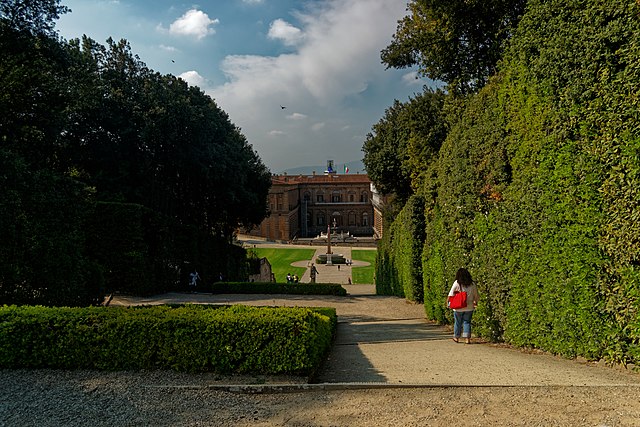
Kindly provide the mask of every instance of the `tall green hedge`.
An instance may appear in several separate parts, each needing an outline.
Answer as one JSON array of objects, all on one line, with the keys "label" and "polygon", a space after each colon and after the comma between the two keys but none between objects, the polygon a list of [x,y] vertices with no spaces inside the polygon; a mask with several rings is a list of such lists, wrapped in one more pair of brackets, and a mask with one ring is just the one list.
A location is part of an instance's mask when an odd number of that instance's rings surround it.
[{"label": "tall green hedge", "polygon": [[220,273],[227,280],[245,280],[248,276],[245,250],[238,246],[229,244],[225,239],[215,237],[203,230],[193,227],[181,225],[141,205],[128,203],[99,202],[87,221],[87,245],[90,256],[102,266],[107,292],[117,292],[140,295],[146,295],[187,289],[188,274],[197,269],[202,282],[212,283],[219,280]]},{"label": "tall green hedge", "polygon": [[[437,195],[434,203],[426,206],[426,237],[423,252],[423,261],[425,296],[425,310],[428,316],[441,322],[451,322],[452,316],[451,311],[446,309],[446,296],[459,267],[466,267],[476,275],[479,267],[494,264],[477,261],[473,249],[487,238],[478,235],[476,222],[486,219],[488,214],[502,202],[504,189],[511,178],[511,167],[507,160],[503,112],[496,99],[496,81],[479,94],[466,100],[463,110],[451,114],[452,123],[448,137],[440,151],[436,167],[437,173]],[[494,289],[494,283],[486,287],[479,281],[480,290],[485,297],[479,307],[480,311],[488,309],[492,299],[487,299]]]},{"label": "tall green hedge", "polygon": [[166,285],[156,279],[163,276],[155,274],[154,256],[148,236],[152,235],[151,230],[152,222],[156,222],[152,211],[140,205],[132,204],[99,202],[87,222],[87,243],[90,254],[103,268],[106,287],[109,292],[117,291],[129,293],[149,294],[153,292],[155,287],[159,292],[167,289]]},{"label": "tall green hedge", "polygon": [[[451,312],[443,308],[447,291],[458,267],[468,267],[480,288],[481,300],[474,321],[474,331],[493,340],[505,340],[516,345],[541,348],[561,355],[640,363],[640,108],[640,5],[634,0],[531,0],[496,74],[480,92],[465,99],[448,100],[450,131],[434,164],[424,166],[438,170],[432,186],[436,195],[426,194],[425,218],[426,222],[422,262],[425,310],[428,316],[442,322],[451,322]],[[383,255],[392,261],[404,253],[398,246]],[[396,234],[403,228],[405,219],[399,216],[390,228]]]},{"label": "tall green hedge", "polygon": [[392,258],[391,244],[394,234],[395,228],[392,224],[385,228],[385,232],[382,238],[378,244],[375,267],[375,278],[376,294],[381,295],[391,295],[404,297],[404,289],[398,285],[398,274]]},{"label": "tall green hedge", "polygon": [[424,198],[417,195],[411,196],[385,235],[379,248],[376,263],[376,285],[377,293],[390,295],[403,296],[412,301],[422,302],[423,298],[422,279],[422,267],[421,256],[425,233],[424,214]]},{"label": "tall green hedge", "polygon": [[100,301],[102,293],[100,267],[86,255],[84,224],[92,205],[91,194],[87,188],[76,181],[47,170],[35,169],[18,156],[0,148],[0,304],[86,305]]}]

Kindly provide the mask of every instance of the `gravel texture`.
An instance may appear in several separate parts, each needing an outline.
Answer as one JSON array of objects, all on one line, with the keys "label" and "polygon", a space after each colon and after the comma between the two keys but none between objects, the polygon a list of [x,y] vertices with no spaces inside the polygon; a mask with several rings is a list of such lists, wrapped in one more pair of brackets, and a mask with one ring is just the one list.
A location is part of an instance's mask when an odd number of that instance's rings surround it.
[{"label": "gravel texture", "polygon": [[[353,286],[348,297],[317,297],[299,296],[172,294],[143,299],[115,297],[112,305],[151,304],[173,302],[305,306],[335,306],[339,317],[338,337],[326,362],[315,379],[318,385],[302,387],[308,379],[299,377],[227,376],[212,374],[187,374],[163,371],[115,372],[45,370],[0,370],[0,426],[355,426],[449,426],[453,424],[476,426],[640,426],[640,375],[629,370],[562,358],[538,352],[524,352],[475,340],[473,345],[456,344],[451,341],[448,330],[424,320],[421,307],[396,298],[370,295],[370,288]],[[240,393],[237,387],[224,387],[237,384],[270,385],[289,385],[289,392]]]},{"label": "gravel texture", "polygon": [[[240,378],[223,378],[207,374],[191,375],[165,372],[103,373],[88,371],[17,370],[0,372],[0,425],[9,426],[262,426],[448,426],[452,424],[481,426],[640,426],[640,387],[445,387],[394,389],[315,391],[267,394],[242,394],[208,389],[208,385]],[[268,382],[268,378],[254,377],[251,382]]]}]

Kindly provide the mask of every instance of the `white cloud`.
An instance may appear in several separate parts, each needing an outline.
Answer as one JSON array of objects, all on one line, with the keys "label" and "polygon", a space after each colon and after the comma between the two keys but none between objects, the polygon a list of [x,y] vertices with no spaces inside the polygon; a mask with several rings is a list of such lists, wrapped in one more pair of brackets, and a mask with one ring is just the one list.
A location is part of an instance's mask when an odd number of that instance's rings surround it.
[{"label": "white cloud", "polygon": [[280,130],[271,130],[270,132],[269,130],[269,135],[272,136],[280,136],[285,135],[285,132],[284,132]]},{"label": "white cloud", "polygon": [[287,119],[294,120],[302,120],[307,118],[307,116],[303,114],[299,113],[294,113],[292,114],[287,116]]},{"label": "white cloud", "polygon": [[169,28],[169,34],[176,35],[194,36],[198,39],[201,39],[210,34],[214,34],[215,30],[209,27],[220,22],[218,19],[210,19],[206,13],[196,9],[191,9],[171,24]]},{"label": "white cloud", "polygon": [[264,2],[264,0],[242,0],[243,3],[250,4],[260,4]]},{"label": "white cloud", "polygon": [[291,99],[310,96],[323,105],[330,105],[352,95],[360,94],[369,87],[371,82],[386,72],[380,61],[380,50],[387,46],[396,28],[397,19],[405,13],[403,0],[391,2],[387,0],[352,0],[348,2],[334,1],[324,2],[325,7],[314,14],[298,15],[304,26],[304,39],[295,52],[274,57],[247,55],[227,56],[221,66],[229,82],[215,90],[215,98],[226,101],[230,104],[255,102],[255,97],[266,99],[277,93],[284,97],[274,102],[280,102],[284,105],[291,104]]},{"label": "white cloud", "polygon": [[425,85],[426,81],[422,79],[419,75],[417,71],[413,71],[405,74],[402,77],[402,81],[406,84],[412,86],[420,86]]},{"label": "white cloud", "polygon": [[285,45],[290,46],[295,46],[304,39],[304,35],[300,29],[281,19],[277,19],[271,23],[268,34],[269,38],[278,40],[282,40]]},{"label": "white cloud", "polygon": [[178,77],[182,79],[192,86],[196,86],[202,89],[206,89],[208,86],[208,81],[195,70],[192,70],[181,73]]},{"label": "white cloud", "polygon": [[[372,97],[393,77],[400,84],[398,74],[385,69],[380,60],[380,51],[390,43],[398,22],[406,13],[406,0],[319,0],[303,13],[294,13],[298,24],[294,27],[282,20],[280,24],[272,23],[269,37],[292,41],[299,36],[290,53],[274,56],[240,55],[227,56],[220,65],[228,81],[208,92],[242,130],[266,164],[276,168],[285,163],[290,164],[295,161],[294,156],[283,156],[282,153],[304,153],[303,164],[308,164],[310,158],[321,164],[330,156],[348,161],[361,158],[363,137],[358,142],[345,134],[345,126],[351,124],[349,135],[365,135],[398,95],[390,95],[383,105],[374,105]],[[314,118],[313,131],[301,117],[284,114],[279,105],[287,106],[292,111],[304,111],[306,116]],[[266,141],[264,135],[279,136]],[[281,134],[273,134],[272,129],[280,129]]]},{"label": "white cloud", "polygon": [[168,46],[163,44],[160,44],[159,47],[163,50],[167,51],[168,52],[177,52],[178,50],[178,49],[172,46]]}]

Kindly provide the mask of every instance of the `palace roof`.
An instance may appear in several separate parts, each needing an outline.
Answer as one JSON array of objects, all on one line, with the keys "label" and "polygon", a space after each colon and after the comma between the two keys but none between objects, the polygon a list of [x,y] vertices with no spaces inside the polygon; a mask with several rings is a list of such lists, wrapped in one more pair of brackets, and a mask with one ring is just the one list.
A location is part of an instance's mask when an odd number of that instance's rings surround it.
[{"label": "palace roof", "polygon": [[343,184],[370,183],[370,180],[366,174],[318,174],[316,175],[276,175],[272,176],[272,184],[277,185],[285,185],[289,184],[293,185],[298,184]]}]

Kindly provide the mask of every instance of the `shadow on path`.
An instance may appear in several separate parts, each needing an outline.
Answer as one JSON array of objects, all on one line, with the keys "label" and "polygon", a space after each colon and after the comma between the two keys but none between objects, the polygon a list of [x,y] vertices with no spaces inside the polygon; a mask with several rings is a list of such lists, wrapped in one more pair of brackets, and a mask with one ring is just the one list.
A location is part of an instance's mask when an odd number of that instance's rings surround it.
[{"label": "shadow on path", "polygon": [[325,362],[313,379],[314,383],[374,382],[387,382],[391,379],[383,369],[377,368],[364,350],[369,351],[373,349],[377,352],[391,352],[390,356],[401,351],[402,345],[411,342],[424,342],[432,340],[444,340],[449,338],[442,328],[434,325],[427,324],[421,319],[399,319],[397,320],[350,321],[339,321],[335,342]]}]

